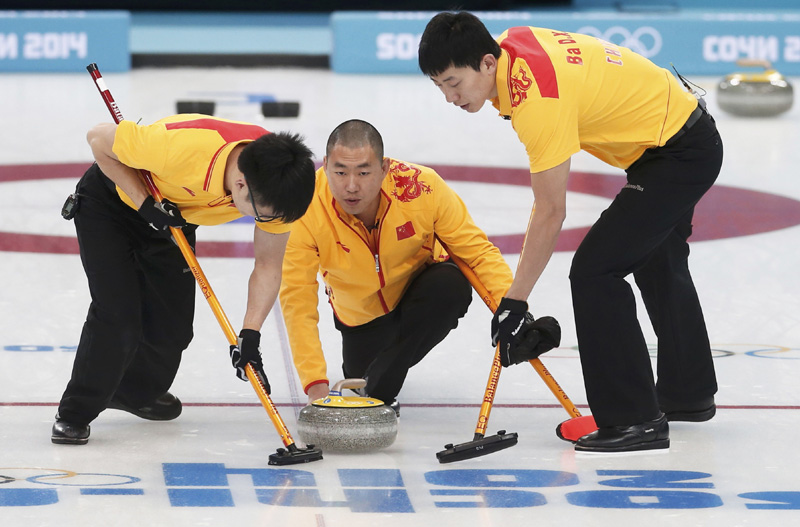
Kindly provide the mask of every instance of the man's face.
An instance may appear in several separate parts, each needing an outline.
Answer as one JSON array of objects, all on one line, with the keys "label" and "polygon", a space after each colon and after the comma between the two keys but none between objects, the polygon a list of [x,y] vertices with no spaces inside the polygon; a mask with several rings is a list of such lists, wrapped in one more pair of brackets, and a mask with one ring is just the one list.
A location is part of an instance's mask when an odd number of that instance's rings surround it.
[{"label": "man's face", "polygon": [[497,96],[496,83],[496,70],[497,64],[496,59],[493,55],[489,54],[482,59],[479,71],[467,66],[461,67],[451,66],[439,75],[432,76],[431,79],[445,96],[447,102],[455,105],[470,113],[474,113],[480,110],[486,101]]},{"label": "man's face", "polygon": [[357,217],[367,225],[371,225],[374,221],[378,209],[381,185],[388,171],[389,165],[389,158],[379,159],[373,149],[369,146],[351,148],[336,144],[323,160],[331,191],[336,200],[346,212]]}]

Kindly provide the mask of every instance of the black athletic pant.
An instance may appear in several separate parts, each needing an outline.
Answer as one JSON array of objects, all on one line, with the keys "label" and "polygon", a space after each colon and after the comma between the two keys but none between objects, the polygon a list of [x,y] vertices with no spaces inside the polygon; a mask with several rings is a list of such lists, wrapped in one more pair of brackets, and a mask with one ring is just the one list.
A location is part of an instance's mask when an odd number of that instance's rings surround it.
[{"label": "black athletic pant", "polygon": [[342,334],[343,362],[343,373],[346,378],[367,378],[366,393],[389,404],[394,401],[403,384],[409,369],[420,361],[458,325],[458,320],[465,315],[472,298],[472,287],[453,262],[444,262],[431,265],[413,280],[396,308],[391,312],[363,325],[354,327],[346,326],[334,317],[335,326]]},{"label": "black athletic pant", "polygon": [[[79,207],[75,220],[81,258],[89,284],[91,303],[78,346],[71,378],[61,400],[58,412],[62,420],[86,425],[105,409],[112,396],[135,408],[146,405],[169,389],[177,372],[182,352],[191,341],[195,294],[194,279],[179,249],[173,242],[148,226],[137,212],[123,203],[95,163],[78,183]],[[194,225],[183,229],[194,248]]]},{"label": "black athletic pant", "polygon": [[[717,386],[708,337],[701,308],[688,266],[689,247],[687,241],[691,233],[695,205],[716,180],[722,161],[722,143],[712,118],[705,114],[671,146],[647,150],[627,171],[627,183],[589,232],[579,247],[573,260],[570,276],[578,344],[589,405],[599,426],[631,425],[655,418],[659,413],[659,397],[674,403],[693,402],[715,394]],[[625,277],[634,276],[658,339],[657,373],[659,382],[655,385],[648,349],[637,317],[634,294]]]}]

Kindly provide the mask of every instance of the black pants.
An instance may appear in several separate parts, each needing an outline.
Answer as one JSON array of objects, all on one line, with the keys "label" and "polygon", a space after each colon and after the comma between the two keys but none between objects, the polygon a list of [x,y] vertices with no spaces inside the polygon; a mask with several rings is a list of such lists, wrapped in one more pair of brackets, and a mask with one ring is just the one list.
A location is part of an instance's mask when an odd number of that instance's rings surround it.
[{"label": "black pants", "polygon": [[[688,266],[689,247],[687,241],[691,233],[695,205],[716,180],[722,163],[722,143],[712,118],[706,114],[672,145],[648,150],[627,171],[627,183],[590,230],[575,254],[570,273],[574,312],[581,361],[589,405],[599,426],[630,425],[654,418],[659,414],[659,398],[675,403],[692,402],[715,394],[717,386],[708,337],[701,308]],[[658,339],[657,371],[658,383],[654,382],[649,353],[637,316],[633,290],[625,279],[630,273],[634,276]]]},{"label": "black pants", "polygon": [[[75,222],[81,258],[90,289],[91,303],[78,345],[71,378],[62,397],[58,411],[61,418],[70,422],[88,424],[103,410],[113,396],[134,407],[144,406],[168,390],[177,372],[182,352],[192,340],[195,291],[193,277],[178,247],[170,240],[150,228],[136,212],[121,201],[95,163],[77,184],[80,203]],[[184,229],[190,244],[194,247],[194,225]]]},{"label": "black pants", "polygon": [[410,368],[420,361],[458,325],[458,320],[465,315],[472,298],[472,290],[470,284],[452,261],[431,265],[412,281],[399,304],[392,312],[363,325],[352,327],[344,325],[334,317],[335,327],[342,333],[343,373],[346,378],[367,378],[366,394],[388,403],[395,401]]}]

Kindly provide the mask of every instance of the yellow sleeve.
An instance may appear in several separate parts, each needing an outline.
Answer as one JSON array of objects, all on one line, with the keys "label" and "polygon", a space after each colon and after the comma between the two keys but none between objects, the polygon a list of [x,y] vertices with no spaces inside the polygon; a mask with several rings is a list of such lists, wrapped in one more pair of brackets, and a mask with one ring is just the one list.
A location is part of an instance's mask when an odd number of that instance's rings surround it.
[{"label": "yellow sleeve", "polygon": [[559,99],[535,99],[521,105],[512,112],[512,124],[528,155],[531,173],[537,173],[559,165],[581,150],[577,112],[576,108]]},{"label": "yellow sleeve", "polygon": [[148,170],[154,173],[162,173],[166,164],[168,149],[168,143],[166,135],[166,129],[163,124],[153,124],[145,126],[141,126],[129,121],[123,120],[118,124],[112,149],[114,153],[122,163],[132,168]]},{"label": "yellow sleeve", "polygon": [[437,197],[434,231],[453,253],[462,259],[474,270],[482,284],[486,287],[498,304],[508,290],[513,280],[512,272],[498,248],[489,241],[487,236],[474,222],[461,198],[437,175],[437,187],[435,193]]},{"label": "yellow sleeve", "polygon": [[320,339],[318,325],[319,319],[318,304],[319,284],[317,278],[319,266],[319,258],[313,237],[303,221],[299,220],[292,231],[287,246],[283,262],[280,296],[280,303],[286,326],[294,363],[304,390],[307,394],[308,386],[318,381],[327,381],[327,368]]},{"label": "yellow sleeve", "polygon": [[288,232],[292,230],[294,223],[284,223],[277,221],[272,221],[268,222],[257,222],[255,223],[258,228],[266,232],[273,234],[280,234]]}]

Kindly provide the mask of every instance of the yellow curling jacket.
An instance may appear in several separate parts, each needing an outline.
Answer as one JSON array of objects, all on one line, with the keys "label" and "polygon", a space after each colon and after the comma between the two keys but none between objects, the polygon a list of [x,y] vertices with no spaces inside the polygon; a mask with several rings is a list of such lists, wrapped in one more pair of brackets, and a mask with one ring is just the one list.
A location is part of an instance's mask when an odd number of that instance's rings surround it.
[{"label": "yellow curling jacket", "polygon": [[433,169],[390,159],[390,169],[382,185],[376,227],[369,231],[359,219],[341,210],[330,191],[324,167],[318,170],[315,194],[307,213],[294,224],[284,259],[280,301],[296,368],[305,391],[312,385],[327,381],[327,369],[318,330],[318,274],[322,276],[329,302],[339,320],[348,326],[359,326],[390,312],[396,307],[410,282],[426,266],[449,258],[434,237],[434,233],[473,269],[495,299],[500,300],[511,285],[512,273],[498,249],[488,241],[486,234],[474,223],[461,199]]}]

